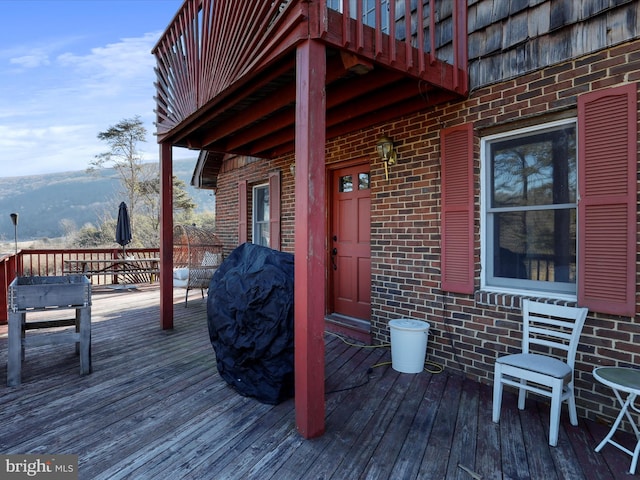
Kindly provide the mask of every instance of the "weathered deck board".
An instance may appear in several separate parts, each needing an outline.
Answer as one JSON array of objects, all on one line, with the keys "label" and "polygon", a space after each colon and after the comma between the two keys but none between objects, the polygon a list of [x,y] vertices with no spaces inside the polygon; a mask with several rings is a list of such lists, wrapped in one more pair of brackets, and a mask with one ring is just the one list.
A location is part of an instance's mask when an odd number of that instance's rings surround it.
[{"label": "weathered deck board", "polygon": [[[384,363],[391,359],[388,348],[355,348],[330,335],[326,335],[326,433],[318,439],[305,440],[296,432],[293,400],[272,407],[241,396],[219,378],[207,330],[205,302],[195,299],[184,309],[181,290],[176,290],[175,329],[162,332],[159,322],[158,290],[146,286],[134,291],[108,291],[93,294],[93,374],[80,376],[73,346],[54,345],[27,349],[21,387],[6,388],[6,369],[0,369],[0,453],[78,453],[80,479],[136,479],[159,478],[291,480],[313,478],[336,479],[469,479],[478,474],[483,480],[509,478],[606,479],[629,478],[630,457],[607,445],[600,454],[593,450],[606,433],[608,427],[581,419],[578,428],[570,425],[565,411],[562,418],[558,448],[548,447],[548,406],[529,399],[525,411],[518,411],[514,393],[505,391],[500,425],[491,422],[491,387],[466,380],[456,372],[400,374]],[[0,365],[6,362],[6,327],[0,327]],[[632,436],[619,436],[626,445],[633,445]],[[53,317],[61,312],[46,312]]]},{"label": "weathered deck board", "polygon": [[479,389],[479,405],[484,406],[478,410],[478,441],[476,447],[476,471],[483,472],[483,479],[488,480],[497,480],[502,478],[499,425],[492,423],[492,411],[489,407],[492,403],[492,392],[490,388],[485,387]]}]

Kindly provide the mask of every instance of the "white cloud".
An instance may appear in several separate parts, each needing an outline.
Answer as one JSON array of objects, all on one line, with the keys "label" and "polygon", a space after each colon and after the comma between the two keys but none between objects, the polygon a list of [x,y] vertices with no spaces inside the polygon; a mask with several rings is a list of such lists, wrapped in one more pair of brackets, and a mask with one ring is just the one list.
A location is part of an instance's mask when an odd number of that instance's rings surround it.
[{"label": "white cloud", "polygon": [[12,176],[59,171],[85,169],[96,154],[105,151],[106,145],[97,139],[97,134],[125,118],[140,115],[148,131],[148,141],[140,146],[146,160],[154,161],[159,154],[154,135],[154,71],[155,59],[150,53],[160,33],[150,33],[136,38],[125,38],[118,42],[92,48],[85,55],[68,51],[53,57],[48,51],[35,49],[28,53],[12,56],[9,63],[17,68],[13,71],[0,72],[2,87],[6,94],[0,107],[0,176]]},{"label": "white cloud", "polygon": [[45,65],[49,65],[50,61],[48,55],[43,52],[35,52],[30,55],[26,55],[10,59],[10,63],[14,65],[18,65],[20,67],[30,69],[39,67]]},{"label": "white cloud", "polygon": [[110,44],[106,46],[93,48],[89,55],[78,55],[69,52],[59,55],[57,59],[63,67],[69,67],[81,74],[86,75],[94,79],[99,79],[114,82],[148,77],[155,64],[155,60],[151,53],[151,49],[159,37],[159,33],[149,33],[140,38],[126,38],[117,43]]},{"label": "white cloud", "polygon": [[33,41],[29,43],[22,43],[18,45],[12,45],[8,47],[5,45],[0,50],[0,61],[6,59],[8,63],[22,69],[32,69],[51,64],[51,57],[56,55],[56,52],[67,49],[74,45],[82,44],[83,38],[75,36],[67,36],[59,38],[51,39],[45,42],[41,41]]}]

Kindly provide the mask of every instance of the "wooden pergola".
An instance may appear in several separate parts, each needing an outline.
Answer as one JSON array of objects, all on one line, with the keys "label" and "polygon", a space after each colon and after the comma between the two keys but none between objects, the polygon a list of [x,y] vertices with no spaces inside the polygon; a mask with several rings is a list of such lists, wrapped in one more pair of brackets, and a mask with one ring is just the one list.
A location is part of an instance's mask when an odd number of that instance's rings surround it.
[{"label": "wooden pergola", "polygon": [[[394,8],[386,8],[389,2],[378,0],[373,11],[364,12],[363,2],[343,0],[240,0],[228,3],[210,0],[186,0],[154,49],[157,62],[157,133],[160,146],[161,180],[161,328],[173,328],[172,257],[172,146],[179,146],[210,153],[208,169],[214,171],[223,154],[229,153],[270,159],[294,152],[296,160],[295,251],[295,393],[297,430],[307,439],[323,434],[324,428],[324,294],[313,288],[313,279],[324,278],[326,267],[326,227],[323,215],[312,214],[325,210],[325,140],[409,114],[446,101],[464,97],[467,92],[466,0],[425,0],[412,9],[410,0],[396,0]],[[416,28],[420,18],[423,28]]]}]

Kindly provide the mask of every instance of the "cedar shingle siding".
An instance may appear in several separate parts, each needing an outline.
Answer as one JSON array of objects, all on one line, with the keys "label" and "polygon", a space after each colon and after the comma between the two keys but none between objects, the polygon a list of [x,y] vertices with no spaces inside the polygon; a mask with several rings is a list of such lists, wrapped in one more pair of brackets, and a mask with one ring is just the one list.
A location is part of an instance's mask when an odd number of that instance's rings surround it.
[{"label": "cedar shingle siding", "polygon": [[496,0],[469,1],[468,19],[469,37],[469,66],[471,89],[484,85],[509,79],[557,63],[625,42],[640,35],[640,3],[636,1],[558,0],[545,1],[527,0],[512,1]]}]

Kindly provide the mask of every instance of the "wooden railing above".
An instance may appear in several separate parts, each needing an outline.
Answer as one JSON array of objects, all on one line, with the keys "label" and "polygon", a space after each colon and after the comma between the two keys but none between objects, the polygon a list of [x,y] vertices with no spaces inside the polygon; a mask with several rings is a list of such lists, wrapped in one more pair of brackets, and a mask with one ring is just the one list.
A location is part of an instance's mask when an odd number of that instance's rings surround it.
[{"label": "wooden railing above", "polygon": [[264,61],[264,57],[272,51],[275,41],[301,24],[303,20],[305,7],[301,1],[285,2],[275,2],[271,0],[236,0],[232,2],[223,2],[212,0],[186,0],[153,51],[157,60],[157,72],[158,133],[166,132],[213,99],[220,95],[254,68]]},{"label": "wooden railing above", "polygon": [[[272,81],[280,67],[280,75],[290,75],[291,64],[278,65],[280,60],[293,52],[297,43],[310,38],[324,42],[328,46],[378,64],[385,68],[425,82],[432,86],[461,96],[467,93],[467,65],[466,0],[373,0],[236,0],[229,2],[210,0],[186,0],[153,50],[157,60],[157,133],[161,141],[197,112],[233,98],[242,87],[247,96],[247,83],[254,94],[268,82],[261,73],[268,71]],[[186,126],[180,144],[194,148],[201,148],[183,137],[190,134]]]}]

